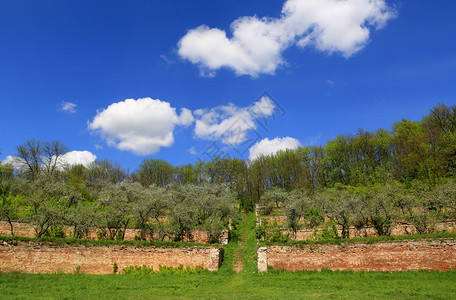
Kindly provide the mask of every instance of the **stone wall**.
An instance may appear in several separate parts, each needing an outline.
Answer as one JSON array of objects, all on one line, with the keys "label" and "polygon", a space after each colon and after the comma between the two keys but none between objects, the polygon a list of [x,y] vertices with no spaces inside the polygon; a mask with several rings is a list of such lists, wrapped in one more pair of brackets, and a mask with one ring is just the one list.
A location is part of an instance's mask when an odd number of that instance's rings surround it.
[{"label": "stone wall", "polygon": [[[18,236],[27,237],[35,237],[35,230],[30,224],[22,222],[12,222],[13,224],[14,235]],[[192,232],[191,238],[185,237],[184,238],[183,242],[192,242],[205,244],[208,243],[208,237],[206,232],[196,230]],[[124,240],[131,241],[140,236],[140,230],[136,229],[127,228],[126,232],[125,230]],[[0,236],[11,236],[11,231],[10,224],[4,221],[0,221]],[[224,230],[221,234],[219,242],[220,244],[224,245],[228,243],[228,230]],[[92,230],[83,238],[92,239],[98,239],[97,230]],[[73,229],[70,227],[68,227],[63,230],[66,236],[70,238],[73,237]],[[158,240],[158,235],[155,235],[154,238]]]},{"label": "stone wall", "polygon": [[195,267],[200,266],[211,271],[219,270],[223,256],[223,248],[213,247],[160,247],[144,246],[138,247],[122,245],[96,246],[72,245],[57,246],[50,243],[37,242],[33,241],[27,242],[22,241],[11,243],[0,241],[0,272],[12,272],[16,271],[28,273],[51,273],[55,272],[74,273],[77,268],[82,272],[89,274],[108,274],[113,273],[113,266],[116,262],[119,272],[126,267],[134,265],[139,266],[145,265],[153,266],[154,270],[158,270],[160,266],[177,267],[181,265],[185,267]]},{"label": "stone wall", "polygon": [[369,271],[385,271],[428,270],[442,270],[456,269],[456,241],[451,239],[431,239],[427,240],[401,241],[384,242],[371,244],[361,243],[345,243],[341,245],[331,244],[310,244],[298,246],[271,246],[259,248],[258,253],[258,271],[267,271],[267,267],[292,271],[305,270],[319,270],[323,269],[338,270]]}]

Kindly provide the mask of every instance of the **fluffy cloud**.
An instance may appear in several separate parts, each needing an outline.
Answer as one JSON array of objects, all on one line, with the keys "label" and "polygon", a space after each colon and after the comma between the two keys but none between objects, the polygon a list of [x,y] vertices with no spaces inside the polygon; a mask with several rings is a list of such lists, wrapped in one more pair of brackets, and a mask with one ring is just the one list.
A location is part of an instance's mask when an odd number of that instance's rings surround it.
[{"label": "fluffy cloud", "polygon": [[59,110],[69,114],[73,114],[77,112],[76,108],[77,106],[76,104],[69,102],[63,102],[59,104]]},{"label": "fluffy cloud", "polygon": [[22,160],[16,157],[9,155],[9,157],[8,155],[4,161],[2,161],[2,164],[7,164],[11,165],[14,169],[19,170],[20,170],[23,168],[24,164]]},{"label": "fluffy cloud", "polygon": [[86,166],[95,161],[97,157],[95,157],[97,156],[89,151],[72,151],[66,153],[59,158],[59,164],[66,165],[73,165],[80,164]]},{"label": "fluffy cloud", "polygon": [[270,140],[266,138],[258,142],[251,147],[249,151],[249,160],[253,160],[261,155],[269,155],[275,153],[280,150],[291,149],[296,149],[301,145],[299,141],[295,139],[290,137],[281,138],[277,138]]},{"label": "fluffy cloud", "polygon": [[194,112],[196,117],[195,132],[196,137],[209,140],[222,140],[223,144],[238,145],[247,139],[248,132],[257,128],[256,120],[260,118],[266,118],[272,116],[274,112],[275,106],[273,102],[268,97],[264,96],[258,101],[247,107],[240,108],[231,103],[226,106],[221,106],[210,109],[201,109]]},{"label": "fluffy cloud", "polygon": [[293,45],[300,47],[312,46],[321,51],[331,53],[339,53],[346,57],[350,57],[364,47],[368,41],[371,29],[379,29],[386,25],[387,21],[395,16],[394,10],[386,5],[385,0],[287,0],[282,9],[281,18],[242,17],[231,23],[232,37],[228,37],[225,31],[215,28],[210,28],[204,25],[188,31],[178,44],[178,53],[181,57],[199,65],[201,72],[212,76],[217,69],[224,67],[233,69],[237,75],[244,75],[257,76],[262,73],[273,74],[278,66],[284,63],[281,54],[287,48]]},{"label": "fluffy cloud", "polygon": [[149,98],[143,98],[141,99],[130,99],[112,104],[105,109],[97,113],[93,120],[88,126],[90,130],[101,135],[110,146],[114,146],[121,150],[126,150],[141,155],[153,154],[159,151],[161,147],[168,147],[172,145],[174,141],[174,129],[176,125],[184,126],[188,126],[193,123],[194,119],[191,111],[183,107],[180,115],[176,114],[176,109],[170,106],[170,103]]}]

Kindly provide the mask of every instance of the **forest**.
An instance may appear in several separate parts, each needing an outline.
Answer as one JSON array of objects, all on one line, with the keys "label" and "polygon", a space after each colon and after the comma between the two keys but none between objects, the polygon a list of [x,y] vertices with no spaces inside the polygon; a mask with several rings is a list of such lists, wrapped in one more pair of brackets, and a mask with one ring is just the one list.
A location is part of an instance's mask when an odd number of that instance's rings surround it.
[{"label": "forest", "polygon": [[[58,158],[69,150],[59,141],[40,141],[32,139],[18,146],[14,155],[19,168],[0,163],[0,219],[9,222],[12,235],[14,221],[29,222],[33,227],[37,237],[48,236],[64,237],[62,228],[71,226],[73,237],[82,239],[89,230],[97,230],[99,239],[123,239],[126,228],[137,228],[142,233],[137,238],[143,240],[164,240],[181,241],[197,230],[205,230],[211,242],[216,242],[221,231],[227,228],[229,220],[235,220],[241,210],[252,211],[257,203],[261,205],[263,214],[284,214],[287,220],[286,226],[294,235],[301,226],[314,227],[331,222],[342,227],[342,237],[349,237],[348,230],[350,226],[373,226],[380,235],[389,235],[391,227],[396,222],[405,220],[413,223],[420,233],[433,232],[435,223],[456,219],[456,105],[439,104],[419,121],[403,119],[395,123],[391,129],[382,129],[372,132],[361,129],[352,134],[341,134],[322,145],[283,150],[271,155],[264,155],[250,161],[241,159],[216,157],[208,161],[197,161],[193,164],[175,166],[163,160],[146,158],[135,171],[126,170],[118,163],[107,160],[98,160],[88,166],[78,165],[62,165]],[[257,233],[265,240],[265,231]]]}]

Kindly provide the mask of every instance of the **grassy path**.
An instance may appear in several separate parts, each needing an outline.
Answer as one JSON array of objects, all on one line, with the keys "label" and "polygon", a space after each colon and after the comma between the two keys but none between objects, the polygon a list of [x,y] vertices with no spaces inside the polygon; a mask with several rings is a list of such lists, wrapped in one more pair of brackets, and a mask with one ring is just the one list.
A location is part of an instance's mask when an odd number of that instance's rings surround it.
[{"label": "grassy path", "polygon": [[225,249],[224,262],[220,270],[222,272],[228,272],[233,270],[237,273],[244,273],[246,272],[251,273],[256,272],[257,268],[256,255],[256,248],[255,225],[256,219],[254,213],[248,212],[250,213],[243,213],[240,222],[234,225],[235,227],[231,232],[231,238],[229,244],[224,247]]}]

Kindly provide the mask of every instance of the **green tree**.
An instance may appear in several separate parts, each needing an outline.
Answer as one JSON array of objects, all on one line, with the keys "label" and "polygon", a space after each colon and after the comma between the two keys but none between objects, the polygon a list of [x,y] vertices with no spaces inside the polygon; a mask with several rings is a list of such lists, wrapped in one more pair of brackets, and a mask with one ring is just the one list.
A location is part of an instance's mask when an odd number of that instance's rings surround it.
[{"label": "green tree", "polygon": [[163,160],[157,159],[145,159],[139,167],[138,172],[139,180],[142,185],[146,187],[152,185],[160,186],[164,186],[169,184],[173,182],[175,170],[174,166]]}]

